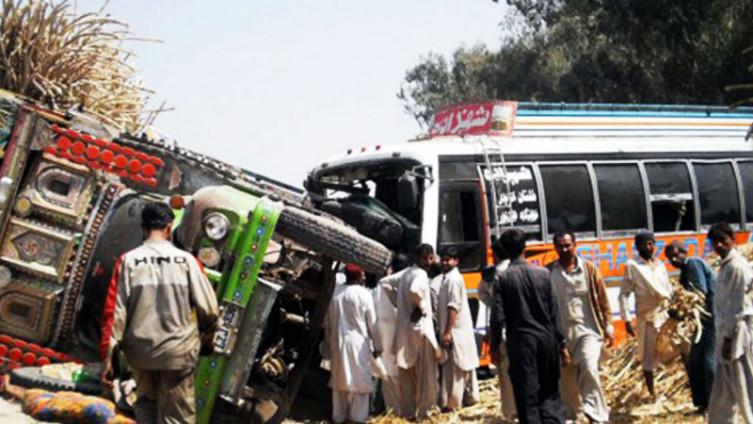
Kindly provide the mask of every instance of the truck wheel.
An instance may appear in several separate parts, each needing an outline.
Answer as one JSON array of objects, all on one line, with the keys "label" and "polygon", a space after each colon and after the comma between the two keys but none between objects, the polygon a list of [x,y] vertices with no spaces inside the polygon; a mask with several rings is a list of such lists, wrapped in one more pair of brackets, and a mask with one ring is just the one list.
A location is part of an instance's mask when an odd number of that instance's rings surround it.
[{"label": "truck wheel", "polygon": [[10,383],[21,387],[45,389],[51,391],[73,391],[90,395],[99,395],[102,390],[101,385],[94,383],[82,382],[78,383],[76,382],[49,377],[41,373],[41,367],[23,367],[12,371],[10,377]]},{"label": "truck wheel", "polygon": [[366,271],[380,276],[384,274],[390,264],[392,253],[381,244],[362,235],[353,229],[331,219],[316,215],[302,209],[288,206],[284,208],[280,214],[276,227],[279,234],[321,254],[328,256],[337,261],[357,263]]}]

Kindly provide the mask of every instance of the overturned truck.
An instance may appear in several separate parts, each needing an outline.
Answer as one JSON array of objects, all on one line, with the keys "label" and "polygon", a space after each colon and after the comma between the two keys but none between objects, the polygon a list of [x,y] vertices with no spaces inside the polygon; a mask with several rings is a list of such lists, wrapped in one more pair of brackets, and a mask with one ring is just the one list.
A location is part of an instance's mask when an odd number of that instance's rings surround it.
[{"label": "overturned truck", "polygon": [[220,300],[221,317],[213,355],[201,358],[197,373],[197,404],[200,422],[279,422],[286,416],[308,369],[316,369],[321,326],[334,286],[338,262],[356,262],[373,274],[383,274],[390,261],[390,251],[330,217],[304,208],[301,193],[293,188],[147,135],[136,137],[114,131],[92,115],[76,112],[58,113],[6,92],[0,92],[0,143],[2,154],[0,173],[0,363],[3,372],[20,367],[69,360],[96,361],[102,311],[115,261],[121,254],[141,244],[140,210],[147,201],[166,201],[176,210],[174,244],[194,254],[203,264]]}]

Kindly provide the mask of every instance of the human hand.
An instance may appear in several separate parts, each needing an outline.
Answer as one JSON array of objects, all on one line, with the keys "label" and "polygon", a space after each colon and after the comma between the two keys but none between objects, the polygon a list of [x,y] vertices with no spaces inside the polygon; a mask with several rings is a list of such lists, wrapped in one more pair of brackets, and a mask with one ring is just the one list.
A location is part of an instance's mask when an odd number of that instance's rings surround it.
[{"label": "human hand", "polygon": [[632,323],[632,322],[627,321],[625,324],[626,333],[630,336],[632,337],[636,337],[636,332]]},{"label": "human hand", "polygon": [[562,364],[563,366],[567,366],[571,364],[572,360],[570,353],[567,347],[563,347],[560,352],[561,356]]},{"label": "human hand", "polygon": [[607,334],[604,335],[605,344],[607,348],[611,348],[613,345],[614,344],[614,340],[612,336]]},{"label": "human hand", "polygon": [[103,387],[108,390],[111,391],[113,387],[113,375],[112,364],[111,360],[105,360],[102,364],[102,368],[100,374],[100,381]]},{"label": "human hand", "polygon": [[214,330],[200,334],[200,349],[199,356],[211,356],[214,352]]},{"label": "human hand", "polygon": [[445,332],[442,337],[441,342],[442,346],[447,347],[449,348],[452,344],[452,336],[451,332]]}]

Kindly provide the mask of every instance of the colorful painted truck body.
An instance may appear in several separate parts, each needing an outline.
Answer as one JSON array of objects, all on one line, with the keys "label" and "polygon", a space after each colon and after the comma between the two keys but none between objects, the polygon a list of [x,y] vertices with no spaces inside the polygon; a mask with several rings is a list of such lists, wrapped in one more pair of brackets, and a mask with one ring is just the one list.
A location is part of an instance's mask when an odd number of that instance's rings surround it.
[{"label": "colorful painted truck body", "polygon": [[112,130],[92,116],[75,112],[64,114],[51,111],[6,92],[0,92],[0,145],[3,154],[0,169],[0,365],[4,370],[77,358],[84,361],[96,361],[103,304],[116,258],[141,243],[140,210],[147,201],[170,201],[178,216],[173,236],[176,245],[193,253],[203,263],[220,299],[221,319],[213,355],[201,359],[197,373],[197,397],[201,422],[279,422],[287,415],[305,376],[319,369],[318,345],[322,322],[334,285],[335,263],[353,260],[375,275],[385,272],[392,253],[334,219],[303,209],[301,192],[283,184],[147,136],[137,138]]},{"label": "colorful painted truck body", "polygon": [[[738,231],[738,242],[747,242],[753,225],[753,108],[730,110],[724,107],[592,104],[543,104],[502,101],[452,107],[439,112],[426,137],[400,144],[355,148],[312,169],[307,182],[308,195],[316,207],[345,219],[362,232],[397,252],[406,252],[420,242],[460,248],[462,269],[471,298],[475,297],[482,270],[492,263],[491,240],[510,225],[523,228],[529,235],[528,257],[543,265],[557,258],[550,239],[557,230],[568,229],[577,234],[580,254],[597,262],[607,280],[614,314],[618,314],[616,301],[625,261],[634,256],[633,237],[639,230],[653,230],[662,244],[677,239],[686,245],[692,255],[709,253],[704,232],[715,221],[729,221]],[[487,313],[476,297],[470,304],[476,313],[479,341],[486,330]]]}]

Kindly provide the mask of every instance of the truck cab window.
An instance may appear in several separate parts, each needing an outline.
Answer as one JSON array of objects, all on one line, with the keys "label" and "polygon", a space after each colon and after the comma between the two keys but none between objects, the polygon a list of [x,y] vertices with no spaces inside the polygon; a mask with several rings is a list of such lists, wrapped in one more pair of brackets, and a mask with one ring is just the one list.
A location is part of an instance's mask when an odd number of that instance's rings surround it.
[{"label": "truck cab window", "polygon": [[485,244],[482,235],[482,220],[480,205],[480,196],[477,183],[465,182],[442,182],[440,186],[438,236],[438,250],[450,246],[454,246],[460,251],[460,270],[465,271],[479,270],[484,262]]},{"label": "truck cab window", "polygon": [[597,164],[593,166],[597,182],[601,211],[602,231],[623,231],[647,229],[648,225],[644,188],[639,169],[637,164]]},{"label": "truck cab window", "polygon": [[722,221],[732,224],[740,223],[740,210],[737,183],[731,162],[721,163],[702,163],[694,162],[693,167],[696,178],[701,209],[701,225],[710,225]]},{"label": "truck cab window", "polygon": [[649,192],[653,218],[654,232],[692,231],[695,227],[695,208],[689,172],[685,163],[681,162],[657,162],[644,164],[649,183]]},{"label": "truck cab window", "polygon": [[560,230],[569,230],[586,237],[594,237],[596,232],[594,196],[591,183],[586,165],[541,165],[540,170],[543,182],[546,204],[548,224],[548,230],[550,234]]}]

